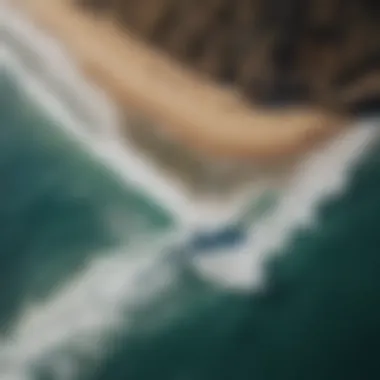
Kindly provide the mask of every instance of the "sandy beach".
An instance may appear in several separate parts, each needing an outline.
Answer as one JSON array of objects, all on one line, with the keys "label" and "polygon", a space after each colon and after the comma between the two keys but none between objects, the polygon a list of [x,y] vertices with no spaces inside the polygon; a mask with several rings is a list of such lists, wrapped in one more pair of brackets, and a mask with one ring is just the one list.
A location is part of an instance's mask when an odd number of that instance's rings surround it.
[{"label": "sandy beach", "polygon": [[152,134],[158,128],[170,134],[188,148],[193,149],[212,157],[272,161],[299,154],[308,150],[327,138],[337,133],[346,123],[334,115],[315,109],[290,109],[270,112],[248,105],[235,93],[200,78],[194,73],[155,51],[129,35],[120,31],[113,23],[106,19],[97,19],[83,13],[67,0],[15,0],[16,6],[24,11],[40,25],[63,43],[81,67],[85,75],[104,89],[115,102],[123,108],[139,112],[152,122]]}]

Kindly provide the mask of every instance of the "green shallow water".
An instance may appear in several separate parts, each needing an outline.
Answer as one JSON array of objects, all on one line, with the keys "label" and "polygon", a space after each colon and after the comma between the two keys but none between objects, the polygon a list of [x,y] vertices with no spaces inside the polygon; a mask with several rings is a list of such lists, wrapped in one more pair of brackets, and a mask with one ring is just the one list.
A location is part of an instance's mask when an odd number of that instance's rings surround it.
[{"label": "green shallow water", "polygon": [[90,154],[81,149],[81,144],[72,139],[56,126],[56,122],[29,100],[9,77],[3,76],[1,80],[0,105],[0,148],[1,152],[0,167],[1,186],[0,196],[4,201],[0,209],[0,281],[2,289],[7,289],[0,298],[0,320],[4,323],[22,303],[22,299],[26,297],[25,288],[37,296],[50,292],[51,288],[83,265],[88,257],[121,244],[132,242],[137,236],[161,233],[173,227],[174,222],[169,212],[144,195],[137,189],[125,185],[105,167],[94,161]]},{"label": "green shallow water", "polygon": [[[109,380],[249,380],[348,380],[379,379],[380,371],[378,357],[380,353],[380,195],[380,149],[374,149],[356,168],[344,193],[322,204],[318,212],[318,221],[312,228],[295,231],[291,243],[283,248],[279,257],[268,264],[269,284],[262,292],[251,294],[228,292],[203,281],[191,269],[182,268],[173,286],[168,286],[160,296],[133,310],[132,328],[122,329],[89,376],[79,375],[72,379]],[[54,121],[28,99],[9,77],[0,78],[0,198],[0,320],[4,336],[10,335],[26,304],[46,299],[97,255],[104,255],[115,247],[124,246],[126,256],[136,236],[146,236],[145,240],[172,230],[176,226],[169,212],[139,191],[121,182],[103,166],[82,149],[81,145],[57,128]],[[61,379],[53,375],[38,376],[30,371],[30,379]]]}]

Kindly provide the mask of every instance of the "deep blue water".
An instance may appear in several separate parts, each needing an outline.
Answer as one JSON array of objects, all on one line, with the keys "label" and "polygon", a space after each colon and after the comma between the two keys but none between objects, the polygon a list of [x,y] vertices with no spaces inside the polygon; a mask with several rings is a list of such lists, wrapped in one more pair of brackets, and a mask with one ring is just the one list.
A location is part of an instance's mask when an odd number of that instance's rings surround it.
[{"label": "deep blue water", "polygon": [[[267,264],[269,284],[263,291],[251,294],[227,291],[204,281],[188,268],[182,268],[173,285],[166,288],[159,296],[125,313],[125,319],[133,318],[128,328],[121,328],[99,360],[90,363],[92,371],[88,373],[91,380],[149,380],[154,379],[177,380],[359,380],[380,378],[380,247],[380,150],[374,149],[356,168],[344,193],[325,202],[318,211],[318,223],[310,228],[299,229],[292,237],[292,243],[283,248],[278,257]],[[145,236],[147,241],[155,234],[163,234],[173,228],[174,221],[167,210],[120,180],[87,153],[78,142],[68,137],[55,126],[55,122],[31,102],[6,77],[0,78],[0,179],[0,321],[5,347],[9,342],[27,305],[49,300],[76,273],[81,273],[95,256],[105,255],[115,247],[123,246],[125,255],[137,254],[129,249],[136,236]],[[37,347],[45,332],[41,328],[32,342]],[[111,273],[99,286],[107,287],[114,277]],[[59,379],[46,370],[40,379]],[[66,319],[78,319],[77,307]],[[146,283],[155,276],[150,271]],[[38,379],[30,372],[30,380]],[[83,372],[78,378],[87,378]]]}]

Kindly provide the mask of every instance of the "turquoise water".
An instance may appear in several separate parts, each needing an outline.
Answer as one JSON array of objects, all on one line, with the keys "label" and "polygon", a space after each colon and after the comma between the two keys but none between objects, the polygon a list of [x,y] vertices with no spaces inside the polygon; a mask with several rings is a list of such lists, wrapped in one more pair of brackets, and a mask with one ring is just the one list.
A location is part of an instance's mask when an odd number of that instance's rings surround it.
[{"label": "turquoise water", "polygon": [[[380,232],[380,149],[374,149],[356,168],[343,194],[324,202],[318,210],[318,222],[310,228],[298,229],[292,236],[291,243],[279,250],[280,255],[267,264],[269,283],[264,290],[252,293],[228,291],[203,280],[189,267],[173,268],[167,264],[154,266],[142,282],[138,282],[134,295],[138,300],[141,289],[157,275],[163,290],[158,296],[136,306],[136,299],[122,314],[122,326],[107,344],[95,341],[93,347],[105,345],[105,349],[95,361],[73,353],[71,368],[86,367],[86,371],[75,373],[66,379],[115,380],[249,380],[347,380],[378,379],[380,375],[378,356],[380,352]],[[22,365],[23,342],[31,342],[32,351],[37,350],[45,339],[46,331],[66,325],[68,319],[79,320],[79,312],[92,295],[82,296],[80,304],[61,320],[52,318],[35,330],[36,338],[27,340],[32,334],[16,334],[27,306],[37,304],[39,308],[46,300],[48,307],[44,312],[48,316],[59,290],[77,274],[83,273],[95,257],[111,258],[113,249],[123,247],[123,256],[136,255],[134,241],[143,235],[146,241],[171,230],[176,226],[169,212],[139,191],[121,182],[104,166],[97,162],[75,141],[56,128],[55,122],[33,103],[5,76],[0,81],[0,195],[3,203],[0,209],[0,309],[1,330],[4,341],[0,341],[0,348],[14,340],[17,350],[12,369]],[[29,366],[27,371],[29,379],[64,379],[48,366],[38,365],[34,371]],[[98,288],[107,288],[119,272],[103,273]],[[48,359],[53,350],[48,345],[43,353]],[[125,268],[125,277],[134,277]],[[102,314],[104,306],[93,313]],[[170,274],[174,271],[174,277],[169,281]]]},{"label": "turquoise water", "polygon": [[121,244],[127,244],[140,234],[160,233],[171,228],[174,222],[170,214],[136,189],[129,188],[106,168],[97,163],[73,140],[60,131],[51,119],[25,97],[9,78],[4,76],[1,80],[0,105],[1,124],[0,141],[1,158],[0,167],[1,186],[0,195],[5,201],[0,210],[0,242],[1,250],[0,281],[2,289],[7,289],[0,299],[0,319],[2,327],[6,327],[17,311],[28,298],[45,296],[64,279],[85,264],[88,257]]}]

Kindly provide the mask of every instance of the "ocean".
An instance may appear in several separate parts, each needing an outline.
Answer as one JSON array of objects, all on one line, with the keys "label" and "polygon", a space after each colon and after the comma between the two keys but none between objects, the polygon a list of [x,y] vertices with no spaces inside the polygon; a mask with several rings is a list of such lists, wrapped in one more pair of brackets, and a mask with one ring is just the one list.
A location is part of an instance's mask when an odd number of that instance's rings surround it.
[{"label": "ocean", "polygon": [[[269,207],[246,220],[246,212],[235,212],[236,222],[213,223],[214,232],[205,227],[204,216],[194,203],[189,205],[164,181],[164,174],[138,176],[146,169],[131,154],[123,156],[115,144],[116,130],[102,127],[111,123],[107,116],[97,117],[99,110],[82,107],[79,97],[63,107],[69,95],[40,88],[29,78],[38,78],[31,58],[17,54],[14,34],[5,37],[7,48],[0,55],[5,63],[0,76],[0,290],[0,380],[278,380],[358,380],[379,378],[380,330],[380,250],[380,149],[377,142],[377,120],[364,122],[301,162],[295,177],[275,190],[268,185]],[[253,188],[247,202],[251,205],[263,205]]]}]

